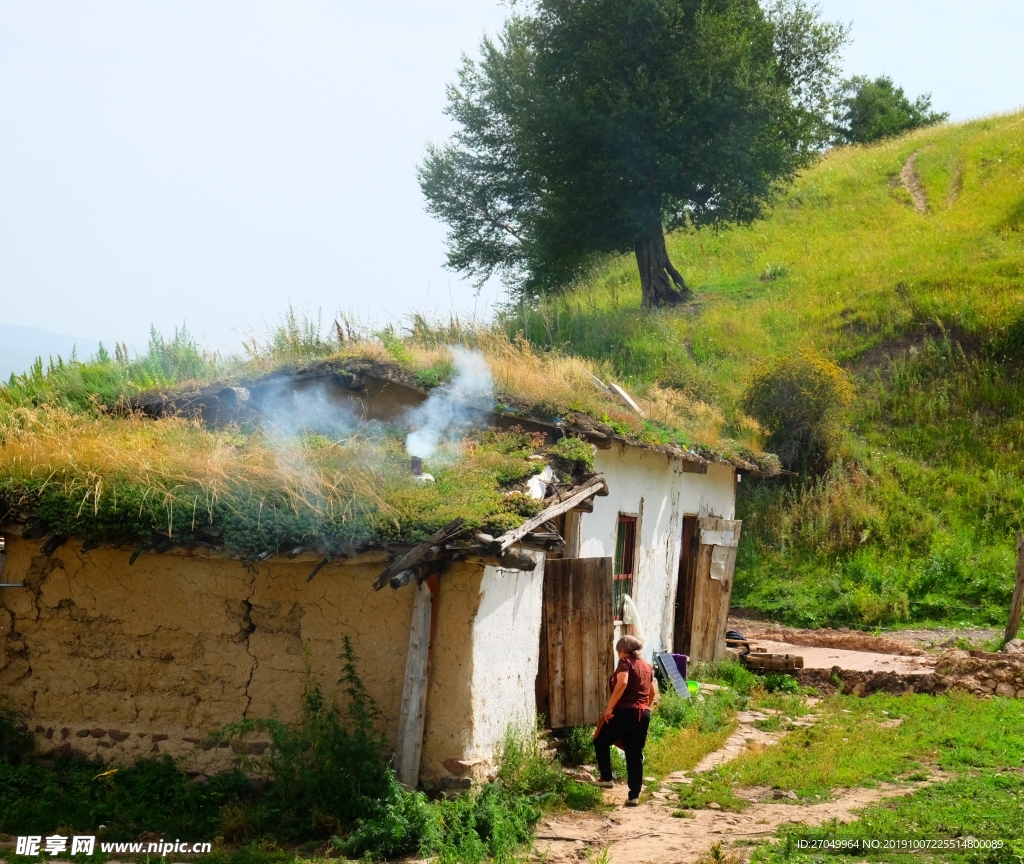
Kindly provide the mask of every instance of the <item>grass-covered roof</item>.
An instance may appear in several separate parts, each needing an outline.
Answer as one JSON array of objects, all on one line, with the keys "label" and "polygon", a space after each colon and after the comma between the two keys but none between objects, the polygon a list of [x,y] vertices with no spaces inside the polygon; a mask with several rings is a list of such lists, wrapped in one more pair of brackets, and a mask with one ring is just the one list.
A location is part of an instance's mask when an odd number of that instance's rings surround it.
[{"label": "grass-covered roof", "polygon": [[747,464],[759,458],[770,471],[771,458],[758,455],[755,425],[742,444],[722,438],[723,418],[712,409],[675,391],[652,386],[638,400],[646,417],[635,413],[595,381],[606,369],[557,352],[544,352],[495,332],[452,327],[440,330],[417,321],[410,336],[401,339],[390,330],[362,337],[338,327],[333,338],[324,338],[317,327],[292,315],[265,340],[248,342],[246,356],[225,358],[203,353],[183,331],[169,341],[153,335],[146,356],[130,359],[123,347],[85,362],[57,358],[14,377],[0,391],[0,520],[21,519],[31,532],[147,548],[161,542],[209,542],[246,557],[306,545],[337,555],[397,540],[418,540],[458,516],[471,526],[500,534],[538,510],[540,502],[521,494],[524,482],[551,462],[562,476],[587,470],[591,447],[573,436],[555,445],[522,431],[466,429],[425,462],[436,482],[421,482],[410,473],[403,423],[371,424],[337,434],[298,428],[284,433],[246,423],[211,427],[183,416],[153,420],[133,408],[141,403],[316,367],[372,369],[375,374],[425,390],[446,386],[455,372],[450,345],[460,344],[483,354],[493,378],[493,409],[560,424],[565,428],[598,430],[633,443]]}]

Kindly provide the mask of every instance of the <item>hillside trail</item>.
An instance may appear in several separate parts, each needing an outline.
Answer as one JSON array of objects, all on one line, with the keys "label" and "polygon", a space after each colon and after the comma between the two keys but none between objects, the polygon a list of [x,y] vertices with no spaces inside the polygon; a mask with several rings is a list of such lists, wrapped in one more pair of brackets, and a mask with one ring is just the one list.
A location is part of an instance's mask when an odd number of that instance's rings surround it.
[{"label": "hillside trail", "polygon": [[901,171],[901,182],[911,196],[916,211],[921,214],[929,213],[929,202],[925,191],[916,168],[916,160],[921,151],[917,151],[908,158]]},{"label": "hillside trail", "polygon": [[[816,826],[834,819],[847,823],[857,818],[859,810],[889,796],[906,792],[906,786],[880,783],[877,787],[845,790],[834,799],[810,805],[792,801],[786,791],[754,786],[735,790],[751,804],[741,813],[710,809],[689,811],[691,818],[673,818],[672,791],[659,791],[644,797],[638,808],[623,808],[627,792],[624,783],[605,793],[605,802],[616,808],[603,814],[562,814],[545,818],[538,826],[533,860],[556,864],[596,860],[607,849],[609,864],[693,864],[716,843],[743,860],[749,846],[729,850],[731,842],[757,843],[771,836],[784,823]],[[739,726],[720,749],[706,756],[693,770],[669,775],[660,784],[689,783],[692,775],[709,771],[747,752],[754,752],[777,743],[786,733],[765,733],[753,725],[768,714],[747,710],[738,714]],[[811,726],[817,718],[813,715],[794,721],[793,725]]]}]

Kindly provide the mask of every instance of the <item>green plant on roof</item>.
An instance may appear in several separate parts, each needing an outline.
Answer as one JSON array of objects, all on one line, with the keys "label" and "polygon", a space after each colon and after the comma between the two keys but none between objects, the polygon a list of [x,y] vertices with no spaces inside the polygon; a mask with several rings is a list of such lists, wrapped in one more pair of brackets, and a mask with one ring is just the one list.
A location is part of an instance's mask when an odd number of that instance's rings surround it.
[{"label": "green plant on roof", "polygon": [[566,472],[571,475],[594,471],[594,449],[592,444],[582,438],[574,436],[568,436],[560,439],[548,448],[548,452],[564,463]]}]

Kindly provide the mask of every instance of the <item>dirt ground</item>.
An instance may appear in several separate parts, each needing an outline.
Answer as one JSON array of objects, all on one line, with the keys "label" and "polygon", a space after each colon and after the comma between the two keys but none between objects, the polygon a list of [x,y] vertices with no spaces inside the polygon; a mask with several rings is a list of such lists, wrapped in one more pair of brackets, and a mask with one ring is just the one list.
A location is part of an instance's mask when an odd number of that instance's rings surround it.
[{"label": "dirt ground", "polygon": [[[909,787],[883,784],[871,789],[853,789],[840,793],[835,799],[811,805],[798,803],[785,797],[785,791],[754,787],[737,791],[753,803],[742,813],[708,810],[688,811],[692,818],[673,818],[674,806],[669,784],[688,781],[688,776],[710,770],[744,752],[747,748],[771,746],[782,736],[758,731],[753,724],[766,716],[755,712],[740,712],[738,729],[717,752],[710,754],[690,772],[678,772],[666,778],[661,791],[646,797],[638,808],[622,807],[628,791],[622,783],[605,793],[605,800],[616,808],[607,814],[569,814],[545,819],[538,825],[535,860],[556,864],[593,860],[607,848],[611,864],[691,864],[718,842],[735,856],[773,834],[780,825],[788,823],[819,825],[829,820],[854,821],[861,809],[886,797],[909,793]],[[816,718],[811,714],[799,724],[810,725]]]},{"label": "dirt ground", "polygon": [[976,627],[890,630],[877,635],[860,631],[824,629],[817,630],[794,628],[733,614],[729,616],[728,629],[740,631],[749,638],[773,640],[794,645],[839,648],[855,651],[867,651],[875,653],[917,656],[954,647],[959,640],[965,640],[973,646],[979,648],[1001,636],[1000,629]]},{"label": "dirt ground", "polygon": [[959,640],[965,640],[973,646],[979,648],[1000,638],[1003,634],[1001,628],[965,627],[967,628],[938,628],[922,630],[907,630],[893,631],[890,635],[904,642],[915,645],[926,650],[942,650],[956,646]]},{"label": "dirt ground", "polygon": [[818,647],[758,639],[757,645],[772,653],[795,654],[803,658],[805,668],[831,669],[836,666],[851,671],[892,672],[902,675],[931,673],[934,669],[936,658],[931,656],[906,656],[857,650],[850,650],[828,647]]},{"label": "dirt ground", "polygon": [[729,616],[728,629],[737,630],[749,639],[770,640],[803,646],[827,647],[852,651],[866,651],[874,653],[908,656],[919,656],[926,653],[924,647],[914,644],[908,639],[900,638],[903,633],[880,636],[858,631],[825,629],[813,630],[796,628],[733,616]]}]

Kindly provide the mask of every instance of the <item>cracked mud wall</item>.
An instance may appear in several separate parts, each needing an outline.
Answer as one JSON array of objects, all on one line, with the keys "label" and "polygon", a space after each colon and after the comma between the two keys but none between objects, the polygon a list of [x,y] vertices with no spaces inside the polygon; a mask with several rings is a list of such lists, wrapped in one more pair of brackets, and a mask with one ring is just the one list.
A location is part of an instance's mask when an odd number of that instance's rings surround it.
[{"label": "cracked mud wall", "polygon": [[[146,554],[129,567],[129,551],[104,547],[83,553],[72,540],[48,558],[39,553],[39,543],[8,536],[4,581],[25,583],[25,588],[0,589],[0,695],[26,720],[44,754],[62,748],[106,760],[126,761],[156,753],[187,754],[216,726],[246,717],[275,715],[288,722],[297,718],[304,675],[303,645],[308,645],[312,674],[328,694],[337,690],[343,635],[352,636],[364,682],[381,708],[389,738],[394,741],[411,614],[412,592],[370,589],[381,562],[327,566],[308,584],[309,562],[263,564],[250,571],[240,562],[206,555]],[[198,771],[227,766],[227,751],[198,751],[193,756]],[[447,614],[457,620],[466,613],[451,607]],[[452,591],[451,604],[462,602]]]}]

